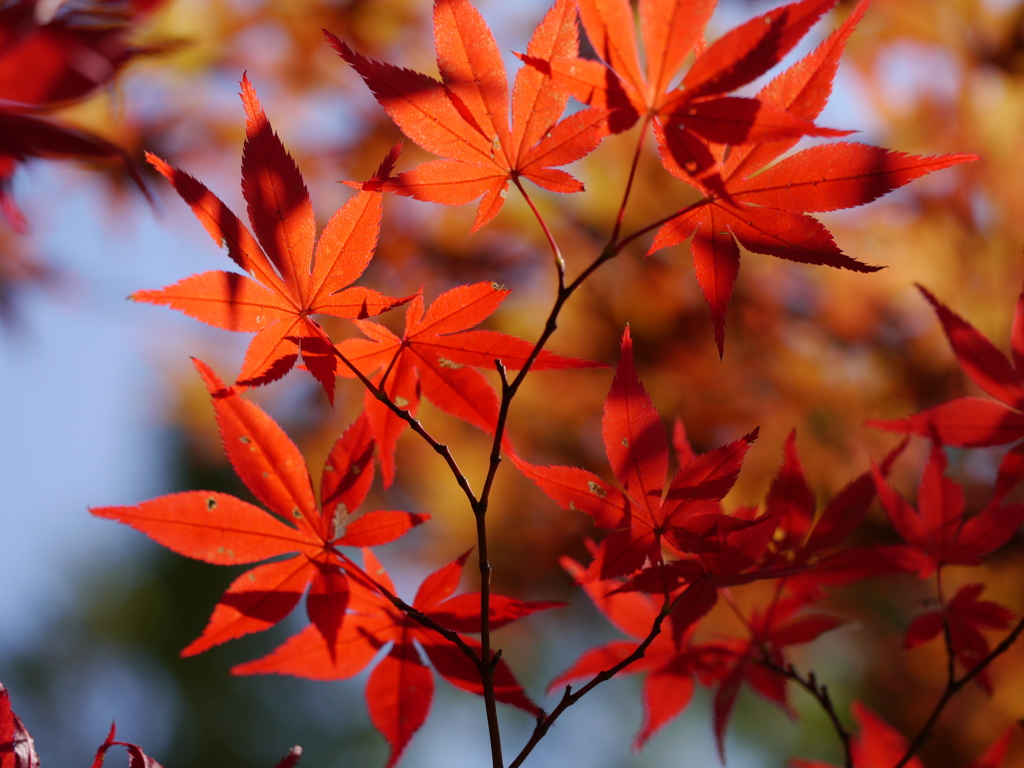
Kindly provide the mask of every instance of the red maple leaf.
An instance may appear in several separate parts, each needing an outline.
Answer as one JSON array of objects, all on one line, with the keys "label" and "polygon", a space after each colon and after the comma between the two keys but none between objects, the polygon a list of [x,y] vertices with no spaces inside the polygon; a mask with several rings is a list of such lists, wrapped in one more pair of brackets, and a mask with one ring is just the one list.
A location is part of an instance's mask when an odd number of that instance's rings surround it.
[{"label": "red maple leaf", "polygon": [[0,212],[16,232],[26,232],[27,222],[11,196],[11,182],[17,164],[29,157],[56,158],[78,158],[119,161],[145,195],[145,187],[124,150],[99,137],[44,117],[52,108],[85,97],[114,79],[123,65],[135,56],[155,50],[134,48],[126,39],[162,0],[121,4],[119,8],[64,3],[55,8],[52,17],[46,20],[37,0],[16,0],[0,7],[0,191]]},{"label": "red maple leaf", "polygon": [[787,663],[783,649],[789,646],[810,643],[824,633],[840,626],[845,622],[837,616],[821,613],[798,613],[807,603],[806,598],[802,596],[775,601],[764,610],[755,610],[745,622],[749,632],[749,637],[714,641],[708,647],[719,650],[726,659],[727,674],[723,676],[715,695],[713,707],[714,731],[719,752],[724,764],[724,744],[725,732],[740,688],[745,681],[759,694],[795,719],[797,714],[788,706],[786,676],[758,661],[764,659],[769,661],[777,668],[785,668]]},{"label": "red maple leaf", "polygon": [[376,245],[380,223],[382,195],[378,187],[392,169],[399,147],[393,148],[370,183],[333,215],[317,242],[313,208],[300,173],[269,122],[248,79],[243,77],[241,94],[247,117],[242,166],[242,187],[255,240],[243,223],[202,183],[149,153],[149,162],[172,184],[213,238],[251,278],[234,272],[214,271],[194,275],[164,289],[139,291],[132,295],[134,300],[168,305],[206,323],[232,331],[257,332],[248,349],[238,382],[258,386],[286,375],[299,356],[333,401],[335,361],[329,338],[310,315],[323,314],[352,319],[375,315],[408,301],[410,297],[396,299],[362,287],[350,287],[368,265]]},{"label": "red maple leaf", "polygon": [[[428,716],[434,689],[433,677],[415,644],[420,646],[438,673],[456,687],[482,696],[483,690],[477,667],[457,646],[403,613],[378,592],[353,582],[352,616],[347,617],[333,643],[311,625],[264,658],[234,667],[233,674],[284,674],[323,680],[346,679],[361,671],[390,642],[391,647],[371,673],[365,690],[371,721],[389,742],[391,749],[386,768],[396,764],[408,742]],[[480,595],[475,593],[453,596],[461,577],[467,553],[425,578],[418,591],[412,607],[451,631],[475,633],[480,631]],[[556,602],[526,602],[498,595],[490,595],[490,627],[496,628],[540,610],[564,605]],[[541,710],[529,700],[507,665],[499,659],[494,671],[495,699],[537,715]],[[369,576],[392,595],[396,592],[387,573],[369,550],[364,550],[364,567]],[[479,655],[480,645],[472,639],[462,638]]]},{"label": "red maple leaf", "polygon": [[[909,745],[904,736],[861,703],[856,700],[852,705],[853,717],[859,728],[859,733],[851,739],[851,754],[854,768],[891,768],[902,759]],[[1013,732],[1013,727],[1006,729],[985,752],[973,761],[967,768],[998,768],[1003,764]],[[829,764],[816,760],[794,759],[789,764],[794,768],[834,768]],[[906,763],[906,768],[925,768],[919,756],[913,756]]]},{"label": "red maple leaf", "polygon": [[[846,133],[823,129],[766,101],[725,95],[757,78],[779,62],[836,0],[806,0],[773,10],[732,30],[705,50],[702,34],[716,5],[716,0],[645,0],[639,5],[640,29],[647,75],[642,70],[636,45],[632,11],[628,0],[578,0],[580,17],[599,60],[557,57],[549,62],[531,60],[532,64],[550,75],[583,103],[613,110],[609,118],[613,132],[627,130],[642,116],[652,118],[662,131],[676,136],[675,143],[698,150],[689,160],[702,166],[710,160],[696,137],[736,146],[781,137],[809,135],[842,135]],[[696,49],[698,56],[678,87],[670,87],[688,56]]]},{"label": "red maple leaf", "polygon": [[39,768],[40,762],[34,746],[34,742],[18,715],[14,712],[10,702],[10,695],[6,688],[0,682],[0,768]]},{"label": "red maple leaf", "polygon": [[920,578],[926,578],[945,564],[978,565],[990,553],[1006,543],[1024,520],[1024,504],[1004,504],[995,499],[975,516],[965,516],[965,501],[962,487],[945,476],[947,459],[941,447],[933,446],[919,485],[917,510],[891,488],[876,469],[875,482],[879,498],[891,522],[907,545],[893,545],[882,549],[900,569],[918,573]]},{"label": "red maple leaf", "polygon": [[[851,706],[853,717],[859,728],[859,733],[852,738],[850,746],[853,767],[858,768],[890,768],[900,761],[907,750],[908,742],[906,738],[860,702],[856,701]],[[823,761],[796,759],[790,763],[793,768],[834,768]],[[906,764],[906,768],[925,768],[919,757],[913,756]]]},{"label": "red maple leaf", "polygon": [[[977,583],[963,586],[942,610],[929,612],[916,617],[907,628],[904,643],[905,648],[912,648],[927,642],[936,637],[948,626],[950,646],[955,656],[965,670],[969,671],[985,658],[989,652],[988,642],[982,633],[983,629],[1007,630],[1015,617],[1009,609],[992,601],[978,599],[984,589],[984,584]],[[993,689],[987,669],[978,674],[978,682],[990,695]]]},{"label": "red maple leaf", "polygon": [[691,459],[679,469],[665,490],[669,461],[668,440],[652,401],[637,376],[633,362],[631,339],[628,326],[622,338],[620,363],[604,406],[603,437],[611,468],[623,491],[618,490],[590,472],[573,467],[532,465],[514,454],[511,458],[519,470],[564,508],[588,513],[598,527],[612,530],[602,541],[584,577],[584,582],[630,574],[644,566],[644,562],[661,563],[663,542],[677,552],[695,552],[715,546],[712,530],[728,522],[718,503],[733,486],[748,448],[757,435],[757,430],[736,441]]},{"label": "red maple leaf", "polygon": [[[843,583],[892,571],[892,563],[873,549],[841,546],[863,521],[876,495],[874,478],[870,469],[853,480],[837,493],[817,517],[815,496],[806,479],[796,448],[796,434],[795,429],[788,437],[783,450],[783,461],[765,499],[765,512],[777,519],[778,525],[761,566],[765,568],[797,571],[785,581],[788,591],[809,597],[821,595],[821,586]],[[892,465],[908,444],[905,439],[882,460],[878,470],[886,477]]]},{"label": "red maple leaf", "polygon": [[[827,228],[806,213],[838,210],[865,204],[915,179],[949,166],[978,159],[975,155],[963,153],[924,158],[862,144],[838,143],[815,146],[770,165],[795,144],[799,137],[778,137],[738,147],[734,143],[707,137],[688,137],[654,123],[664,165],[673,175],[696,188],[705,198],[683,210],[657,232],[650,252],[692,239],[690,247],[697,279],[710,306],[718,352],[723,352],[726,310],[739,269],[740,253],[737,243],[749,250],[797,262],[871,273],[881,268],[863,264],[841,252]],[[807,121],[815,120],[826,103],[845,42],[867,9],[866,0],[858,5],[843,24],[811,54],[776,77],[758,93],[758,102]],[[795,9],[816,10],[817,15],[833,4],[807,1],[776,10],[780,19],[803,18]],[[699,153],[698,146],[710,160],[697,164],[692,158]]]},{"label": "red maple leaf", "polygon": [[[553,168],[579,159],[595,149],[607,132],[606,109],[587,109],[560,121],[569,97],[539,70],[528,66],[517,72],[512,97],[512,121],[510,129],[507,77],[498,47],[489,28],[469,0],[434,0],[434,36],[441,81],[399,67],[367,59],[325,30],[330,45],[361,75],[383,108],[409,138],[426,150],[449,159],[426,163],[383,183],[384,189],[419,199],[457,206],[483,196],[472,231],[486,225],[502,207],[510,181],[526,178],[551,191],[566,193],[582,191],[583,185],[567,173]],[[539,60],[577,55],[579,42],[573,1],[557,0],[533,34],[527,56]]]},{"label": "red maple leaf", "polygon": [[[690,644],[691,632],[687,634],[684,643],[678,646],[672,641],[670,632],[663,628],[639,659],[622,670],[619,674],[649,673],[644,681],[642,696],[644,721],[633,742],[633,750],[640,750],[659,729],[682,712],[691,701],[697,678],[706,685],[719,678],[724,672],[717,653],[705,653],[703,647]],[[583,588],[596,606],[615,627],[635,640],[629,641],[614,641],[587,651],[567,670],[556,677],[548,686],[549,692],[576,679],[590,678],[614,666],[632,654],[638,645],[650,633],[660,609],[649,596],[633,592],[620,592],[621,580],[584,581]],[[584,568],[570,558],[563,558],[561,562],[570,575],[579,582],[584,578]]]},{"label": "red maple leaf", "polygon": [[[919,290],[935,309],[945,334],[963,371],[984,391],[996,398],[998,402],[978,397],[960,397],[904,419],[868,421],[867,425],[895,432],[933,437],[945,445],[963,447],[979,447],[1003,445],[1024,439],[1024,312],[1024,291],[1017,302],[1011,329],[1011,359],[966,321],[940,302],[922,286],[918,285]],[[998,471],[995,496],[1000,499],[1024,478],[1024,444],[1019,444],[1006,454]]]},{"label": "red maple leaf", "polygon": [[[406,331],[401,339],[381,325],[370,321],[355,321],[368,339],[347,339],[337,346],[341,354],[368,377],[379,371],[374,380],[395,404],[415,416],[422,396],[446,412],[475,426],[490,434],[494,433],[499,412],[499,400],[492,386],[475,367],[495,371],[495,361],[499,359],[507,370],[520,370],[535,346],[522,339],[495,331],[470,329],[491,315],[510,291],[490,281],[456,287],[442,294],[425,311],[422,296],[414,297],[406,310]],[[394,451],[398,438],[409,425],[367,390],[365,407],[378,447],[385,486],[391,485],[395,471]],[[532,370],[603,367],[603,364],[573,359],[542,351],[533,363]],[[345,376],[354,376],[347,366],[338,365],[338,374]]]},{"label": "red maple leaf", "polygon": [[374,546],[392,541],[430,517],[401,511],[375,511],[353,516],[369,490],[373,476],[373,442],[365,416],[355,421],[335,443],[324,467],[318,509],[308,469],[298,448],[263,410],[239,394],[239,387],[226,387],[205,363],[194,361],[212,396],[223,444],[233,467],[250,491],[275,514],[270,514],[253,505],[223,493],[199,491],[172,494],[131,507],[91,508],[92,514],[125,523],[179,554],[219,565],[252,563],[295,552],[299,556],[260,565],[239,576],[222,596],[203,634],[181,652],[183,656],[198,654],[222,642],[271,627],[288,615],[309,586],[306,611],[318,631],[331,640],[344,630],[350,591],[345,562],[338,558],[338,546]]},{"label": "red maple leaf", "polygon": [[[112,723],[106,739],[97,750],[91,768],[102,768],[107,752],[114,746],[124,747],[128,753],[129,759],[129,768],[162,768],[161,764],[151,757],[145,754],[139,745],[116,740],[116,724]],[[277,768],[281,767],[280,762]]]}]

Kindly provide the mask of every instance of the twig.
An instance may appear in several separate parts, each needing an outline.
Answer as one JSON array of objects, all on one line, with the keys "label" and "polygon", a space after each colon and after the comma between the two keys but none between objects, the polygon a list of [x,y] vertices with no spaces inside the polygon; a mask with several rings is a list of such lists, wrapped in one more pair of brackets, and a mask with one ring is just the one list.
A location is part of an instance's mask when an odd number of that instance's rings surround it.
[{"label": "twig", "polygon": [[478,502],[467,479],[459,467],[447,445],[441,443],[432,437],[413,415],[393,402],[384,390],[376,385],[342,354],[324,333],[325,339],[335,355],[345,366],[349,368],[377,400],[381,402],[394,413],[408,423],[413,431],[420,435],[447,463],[459,486],[467,497],[471,505],[475,506]]},{"label": "twig", "polygon": [[[904,755],[893,768],[903,768],[916,754],[930,736],[941,714],[951,699],[965,686],[982,672],[997,658],[1008,650],[1024,630],[1024,617],[1002,641],[979,662],[960,678],[956,680],[955,673],[949,676],[945,690],[928,718],[920,730],[910,743]],[[950,648],[951,657],[950,666],[953,668],[952,653]],[[948,625],[946,632],[948,638]]]},{"label": "twig", "polygon": [[845,768],[853,768],[851,745],[851,734],[843,724],[836,711],[826,685],[819,683],[814,672],[809,672],[805,678],[797,672],[793,664],[788,663],[783,667],[774,662],[765,654],[757,663],[797,683],[805,690],[816,699],[831,721],[842,744]]},{"label": "twig", "polygon": [[707,196],[674,213],[659,220],[636,231],[618,243],[616,247],[620,250],[636,239],[649,232],[667,223],[672,220],[706,204],[713,198]]},{"label": "twig", "polygon": [[451,642],[470,658],[474,665],[480,666],[480,658],[471,646],[463,640],[458,633],[441,625],[419,610],[408,604],[381,584],[345,554],[331,546],[331,552],[343,562],[346,572],[363,580],[371,587],[377,591],[402,612],[425,627],[432,630]]},{"label": "twig", "polygon": [[600,672],[578,691],[572,692],[572,685],[567,685],[560,701],[550,714],[538,716],[536,725],[530,738],[519,754],[507,768],[519,768],[535,747],[562,713],[593,689],[643,657],[648,647],[660,633],[664,621],[671,611],[672,604],[666,603],[655,619],[650,632],[630,655],[609,669]]}]

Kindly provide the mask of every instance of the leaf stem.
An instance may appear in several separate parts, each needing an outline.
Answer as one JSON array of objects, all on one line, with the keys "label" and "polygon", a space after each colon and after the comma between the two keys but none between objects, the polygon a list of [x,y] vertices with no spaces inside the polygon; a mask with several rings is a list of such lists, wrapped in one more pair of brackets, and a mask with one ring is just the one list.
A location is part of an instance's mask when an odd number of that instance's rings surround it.
[{"label": "leaf stem", "polygon": [[559,283],[560,287],[564,286],[565,266],[565,262],[558,245],[546,222],[522,184],[518,174],[512,174],[512,181],[519,190],[538,222],[552,250],[555,264],[559,277]]},{"label": "leaf stem", "polygon": [[615,243],[619,236],[624,219],[626,209],[635,177],[642,150],[650,124],[651,116],[648,114],[643,121],[633,158],[628,178],[623,197],[610,240],[610,242]]},{"label": "leaf stem", "polygon": [[403,339],[397,348],[389,364],[381,377],[379,384],[377,386],[380,390],[384,390],[386,382],[394,367],[402,350],[407,346],[405,339]]}]

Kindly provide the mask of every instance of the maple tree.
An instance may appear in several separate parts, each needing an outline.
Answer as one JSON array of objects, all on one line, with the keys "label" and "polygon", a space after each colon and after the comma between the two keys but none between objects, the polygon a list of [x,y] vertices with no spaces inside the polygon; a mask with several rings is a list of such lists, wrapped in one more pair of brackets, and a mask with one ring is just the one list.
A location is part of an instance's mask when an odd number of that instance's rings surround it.
[{"label": "maple tree", "polygon": [[[724,357],[726,314],[738,275],[740,250],[865,273],[879,270],[843,252],[826,225],[806,214],[862,206],[927,174],[979,159],[968,152],[921,156],[844,141],[792,151],[802,137],[838,138],[850,132],[817,126],[846,44],[869,8],[861,1],[822,43],[751,96],[736,94],[781,63],[837,0],[803,0],[769,11],[709,42],[703,37],[715,0],[640,0],[635,13],[628,0],[555,0],[532,34],[511,88],[495,36],[470,0],[434,0],[433,33],[439,79],[374,60],[328,30],[327,42],[365,83],[397,129],[436,159],[396,173],[401,146],[395,146],[318,233],[314,210],[299,166],[272,127],[247,74],[240,81],[245,127],[240,178],[248,225],[200,181],[150,152],[148,159],[242,272],[208,271],[130,298],[172,308],[219,329],[254,334],[232,384],[194,358],[213,407],[223,448],[238,478],[262,507],[218,490],[186,490],[133,505],[93,507],[93,515],[124,523],[178,554],[216,565],[251,565],[228,585],[201,634],[180,652],[187,657],[281,623],[304,600],[309,624],[265,656],[233,666],[234,675],[279,674],[327,681],[351,678],[371,666],[364,693],[370,721],[388,744],[387,768],[398,764],[431,711],[436,674],[482,699],[493,768],[521,766],[567,710],[614,676],[645,672],[637,751],[689,706],[698,684],[712,689],[712,730],[721,760],[741,689],[749,688],[796,720],[791,688],[803,690],[829,721],[845,768],[899,768],[914,764],[953,698],[974,680],[990,695],[1001,681],[991,670],[1024,631],[1016,612],[993,599],[983,570],[961,579],[958,568],[979,566],[1010,542],[1024,520],[1024,505],[1011,499],[1024,477],[1024,454],[1019,444],[1003,457],[990,502],[976,512],[949,472],[947,448],[1004,445],[1024,439],[1024,293],[1016,306],[1009,358],[923,288],[965,373],[996,401],[966,396],[905,418],[872,421],[871,426],[932,442],[913,505],[890,476],[910,441],[887,447],[821,506],[803,467],[793,429],[762,504],[736,503],[733,494],[760,428],[734,418],[697,452],[680,417],[667,432],[637,351],[647,329],[614,323],[619,356],[599,423],[607,470],[534,463],[524,417],[512,410],[531,372],[561,370],[564,377],[600,376],[605,364],[547,350],[568,305],[609,261],[623,262],[641,240],[648,254],[689,241],[698,284],[710,308],[716,352]],[[387,226],[386,192],[452,206],[481,199],[470,233],[498,225],[510,185],[518,190],[554,258],[554,294],[542,328],[530,340],[502,330],[498,310],[512,291],[487,278],[397,297],[360,283],[383,280],[370,266]],[[560,563],[611,624],[629,637],[588,649],[547,687],[562,694],[550,709],[535,703],[517,677],[515,645],[502,647],[495,630],[566,603],[516,598],[492,581],[503,545],[492,513],[503,459],[551,501],[597,528],[586,563],[563,554]],[[902,572],[935,579],[934,602],[901,632],[907,651],[943,638],[945,685],[913,736],[907,739],[858,702],[848,712],[795,649],[851,623],[836,597],[845,586]],[[397,457],[401,441],[420,441],[441,458],[446,474],[469,509],[476,545],[424,577],[411,603],[401,599],[375,548],[415,537],[447,501],[411,494],[401,505],[425,504],[422,512],[375,508],[410,472]],[[567,243],[522,180],[556,193],[583,193],[583,184],[561,167],[584,159],[640,124],[620,203],[599,237]],[[299,367],[311,372],[332,408],[339,392],[359,410],[331,444],[317,485],[296,442],[248,395]],[[647,132],[655,138],[659,177],[697,200],[632,222]],[[37,763],[27,732],[0,688],[1,768],[26,768]],[[532,715],[533,731],[510,760],[503,746],[499,702]],[[486,451],[463,452],[424,401],[481,432]],[[880,543],[862,534],[875,497],[903,544]],[[94,758],[98,768],[112,746],[126,747],[133,768],[159,765],[112,730]],[[972,766],[998,768],[1011,744],[1009,729]],[[77,96],[93,88],[57,73],[47,99]],[[471,555],[479,568],[479,588],[458,592]],[[397,333],[388,311],[406,305],[404,332]],[[111,70],[134,54],[117,39]],[[13,160],[44,151],[0,147]],[[52,127],[68,155],[73,133]],[[581,27],[597,58],[580,54]],[[294,766],[298,750],[278,765]]]}]

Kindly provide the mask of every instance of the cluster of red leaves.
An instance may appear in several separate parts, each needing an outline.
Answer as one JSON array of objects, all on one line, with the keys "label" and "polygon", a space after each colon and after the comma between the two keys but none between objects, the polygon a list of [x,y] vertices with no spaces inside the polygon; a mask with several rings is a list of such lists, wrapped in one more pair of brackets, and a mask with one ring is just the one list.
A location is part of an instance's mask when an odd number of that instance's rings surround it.
[{"label": "cluster of red leaves", "polygon": [[[436,0],[433,30],[442,82],[390,65],[366,59],[328,32],[329,42],[361,75],[388,114],[409,138],[428,151],[451,159],[423,164],[386,182],[384,188],[417,198],[457,206],[484,195],[472,230],[483,227],[501,209],[509,182],[525,178],[555,192],[577,192],[583,185],[552,166],[568,164],[594,150],[605,135],[624,131],[640,120],[653,126],[664,168],[704,196],[659,228],[651,252],[693,238],[691,247],[697,278],[711,309],[717,346],[723,350],[726,309],[739,268],[738,242],[749,250],[801,262],[868,272],[878,270],[843,254],[824,225],[805,214],[861,206],[925,174],[977,158],[969,153],[924,158],[850,142],[818,146],[793,155],[764,171],[804,136],[841,136],[850,132],[817,127],[813,122],[825,105],[845,43],[868,7],[864,0],[816,51],[774,78],[754,99],[726,95],[763,75],[782,60],[836,0],[804,0],[775,9],[728,32],[709,47],[701,35],[716,5],[715,0],[643,0],[639,3],[640,37],[646,65],[645,76],[636,44],[633,11],[628,0],[577,0],[579,17],[599,60],[579,58],[573,3],[558,0],[536,30],[514,84],[510,132],[505,69],[490,30],[468,0]],[[590,107],[558,123],[569,93]],[[692,51],[696,59],[677,87],[671,87]]]},{"label": "cluster of red leaves", "polygon": [[[224,447],[240,479],[271,513],[222,492],[192,491],[162,497],[131,507],[92,508],[93,515],[125,523],[179,554],[217,565],[247,564],[292,554],[258,566],[239,576],[221,597],[203,634],[181,652],[183,656],[195,655],[223,642],[272,627],[285,618],[307,592],[306,610],[311,625],[265,658],[234,668],[235,674],[278,673],[325,680],[347,678],[361,671],[388,642],[392,649],[373,671],[366,688],[371,719],[393,746],[389,765],[395,764],[407,742],[427,717],[432,697],[433,681],[414,644],[416,640],[441,675],[458,688],[483,694],[477,666],[455,644],[423,626],[396,606],[395,588],[369,548],[391,542],[428,519],[428,515],[396,511],[357,512],[373,482],[374,437],[367,416],[360,417],[337,440],[326,460],[320,485],[320,504],[315,500],[311,478],[299,449],[265,412],[241,394],[245,387],[227,387],[202,361],[194,361],[211,394]],[[425,579],[411,609],[455,633],[477,633],[481,627],[479,594],[454,596],[468,553]],[[526,602],[494,594],[490,599],[490,627],[496,628],[534,612],[562,605],[554,602]],[[539,713],[503,661],[495,667],[496,700]],[[339,547],[363,547],[363,568],[340,551]],[[462,642],[479,654],[479,645],[465,637]]]},{"label": "cluster of red leaves", "polygon": [[[368,339],[348,339],[337,346],[342,356],[366,376],[382,371],[372,380],[394,403],[415,416],[422,395],[444,411],[473,425],[490,434],[494,434],[499,414],[499,401],[492,387],[476,368],[494,369],[497,360],[508,370],[520,370],[533,350],[533,343],[499,332],[471,328],[492,314],[508,294],[508,290],[494,283],[479,283],[457,287],[440,295],[425,312],[422,296],[414,297],[407,308],[405,333],[400,339],[382,325],[369,321],[354,321]],[[409,424],[380,401],[368,390],[365,395],[365,410],[379,449],[382,472],[386,487],[392,483],[395,474],[394,451],[398,439]],[[542,350],[532,363],[532,370],[599,367],[603,364],[567,358]],[[356,374],[339,365],[338,374],[352,376]]]},{"label": "cluster of red leaves", "polygon": [[[918,285],[919,290],[935,309],[944,332],[962,369],[975,384],[999,402],[972,396],[957,398],[910,417],[900,419],[870,421],[868,425],[895,432],[932,438],[942,445],[969,448],[996,446],[1017,443],[1024,437],[1024,313],[1024,291],[1016,303],[1010,337],[1011,355],[1007,356],[965,320],[941,303],[924,288]],[[1014,446],[1004,457],[997,473],[995,500],[1002,498],[1013,487],[1024,479],[1024,443]]]},{"label": "cluster of red leaves", "polygon": [[[966,584],[947,602],[941,594],[941,569],[947,565],[977,565],[1009,540],[1024,521],[1024,504],[1005,502],[1005,498],[1024,478],[1024,451],[1019,444],[1005,454],[998,469],[993,499],[977,515],[966,517],[963,489],[945,476],[947,460],[941,446],[982,447],[1006,444],[1024,438],[1024,422],[1019,412],[1024,404],[1024,389],[1019,371],[1024,369],[1024,292],[1017,301],[1011,339],[1013,362],[973,327],[919,286],[923,295],[932,305],[962,369],[976,384],[1001,402],[975,397],[960,397],[904,419],[868,422],[874,426],[893,431],[930,437],[934,443],[918,489],[918,511],[891,489],[881,477],[875,477],[880,499],[893,526],[907,543],[886,548],[886,555],[899,569],[917,573],[921,579],[936,573],[940,590],[940,610],[919,615],[908,628],[904,643],[909,649],[944,634],[950,651],[965,670],[970,670],[989,656],[990,648],[982,630],[1008,630],[1015,616],[1005,605],[979,599],[985,584]],[[992,685],[986,669],[978,675],[978,683],[991,694]]]},{"label": "cluster of red leaves", "polygon": [[[437,673],[457,688],[483,696],[483,688],[476,664],[458,647],[395,606],[387,596],[396,593],[388,575],[370,550],[363,550],[366,586],[354,586],[350,612],[333,644],[312,624],[266,657],[234,668],[234,674],[278,673],[324,680],[346,679],[362,671],[389,642],[392,647],[374,668],[367,683],[366,695],[371,721],[392,746],[386,768],[397,762],[409,740],[427,718],[433,696],[433,676],[424,663],[417,646],[424,651]],[[468,552],[425,578],[412,604],[413,610],[455,633],[478,633],[481,626],[479,593],[466,593],[452,597],[460,581]],[[538,611],[563,605],[556,602],[527,602],[492,594],[489,615],[490,628],[497,628]],[[498,659],[494,672],[495,699],[538,716],[542,710],[528,698],[505,662]],[[475,640],[463,637],[462,641],[479,656],[480,646]]]},{"label": "cluster of red leaves", "polygon": [[[350,678],[383,653],[366,686],[369,715],[391,745],[391,767],[429,713],[434,682],[423,656],[454,686],[482,695],[481,664],[493,666],[495,698],[542,717],[500,657],[484,660],[473,634],[557,605],[491,595],[486,617],[478,594],[456,594],[466,554],[427,577],[411,606],[402,602],[370,547],[394,541],[429,516],[391,510],[354,514],[371,487],[376,455],[386,487],[395,479],[395,446],[425,397],[446,412],[494,436],[499,424],[500,399],[479,369],[580,368],[595,364],[543,352],[521,339],[476,327],[495,311],[509,291],[489,282],[453,287],[427,307],[421,295],[396,298],[354,284],[373,258],[386,190],[450,205],[482,197],[474,231],[497,215],[511,182],[526,195],[521,178],[558,192],[580,192],[582,185],[558,167],[584,157],[606,137],[635,125],[653,126],[664,168],[704,196],[661,225],[651,250],[693,238],[691,250],[722,351],[726,307],[738,270],[739,246],[796,261],[872,271],[840,251],[826,228],[805,213],[862,205],[929,172],[974,159],[970,154],[925,159],[847,142],[813,147],[765,169],[804,136],[844,135],[813,124],[825,104],[843,47],[867,7],[863,2],[824,43],[749,99],[729,95],[777,65],[836,0],[802,0],[762,15],[706,46],[702,34],[715,0],[640,0],[642,67],[628,0],[557,0],[532,37],[509,99],[506,73],[492,33],[468,0],[434,0],[434,33],[441,81],[365,58],[328,33],[330,44],[365,80],[383,107],[410,139],[441,158],[394,176],[397,147],[317,236],[312,204],[298,168],[273,130],[247,78],[240,83],[247,121],[241,180],[251,230],[199,181],[154,156],[148,156],[244,274],[213,270],[133,298],[169,306],[222,329],[256,333],[233,387],[196,361],[213,399],[224,447],[239,477],[270,512],[224,494],[194,491],[92,513],[128,524],[183,555],[217,564],[264,563],[241,575],[223,595],[202,635],[182,652],[188,655],[280,622],[306,595],[309,626],[263,659],[238,666],[235,673],[282,673],[321,679]],[[644,689],[645,719],[636,747],[686,707],[697,681],[715,688],[714,727],[720,750],[738,692],[745,683],[787,712],[788,650],[843,624],[840,618],[814,610],[828,586],[907,567],[920,571],[979,561],[1013,534],[1024,509],[1000,501],[1024,471],[1024,453],[1006,470],[994,504],[970,520],[949,487],[940,450],[927,467],[919,518],[884,482],[903,444],[841,491],[819,515],[791,436],[765,504],[726,512],[722,504],[758,431],[705,454],[695,455],[679,422],[671,439],[678,470],[669,478],[670,441],[634,367],[628,328],[604,411],[603,438],[615,485],[581,468],[533,465],[515,453],[504,434],[501,445],[520,471],[564,508],[587,513],[606,532],[588,567],[566,565],[612,622],[648,649],[626,672],[650,672]],[[367,388],[363,412],[334,445],[324,469],[318,505],[301,453],[279,427],[241,393],[285,375],[300,360],[332,399],[337,376],[359,378]],[[944,627],[963,666],[970,667],[988,652],[982,629],[1005,628],[1011,615],[971,587],[912,625],[908,646],[927,641]],[[770,578],[777,585],[771,602],[740,614],[748,636],[697,641],[698,622],[735,587]],[[1024,405],[1024,385],[973,335],[941,313],[983,386],[1017,411]],[[908,546],[857,550],[845,546],[877,493]],[[627,640],[591,650],[551,685],[602,673],[634,656],[638,644]],[[334,344],[313,314],[350,319],[365,336]],[[401,337],[368,318],[407,302],[406,329]],[[578,15],[600,61],[579,58]],[[589,106],[562,120],[570,94]],[[670,87],[692,52],[694,62],[677,87]],[[361,567],[340,548],[363,547]],[[900,431],[921,432],[912,418]]]},{"label": "cluster of red leaves", "polygon": [[[658,634],[642,659],[625,669],[627,673],[651,671],[644,689],[645,721],[633,745],[639,749],[655,731],[686,708],[696,681],[717,688],[714,702],[715,732],[720,751],[731,711],[743,682],[792,715],[787,699],[785,647],[807,643],[844,622],[837,616],[805,610],[826,596],[823,587],[893,570],[884,556],[839,548],[865,517],[876,491],[869,470],[842,490],[815,520],[816,504],[795,449],[795,433],[786,442],[783,464],[768,493],[764,507],[742,507],[727,515],[720,502],[734,484],[753,434],[699,456],[691,449],[681,422],[676,423],[673,441],[679,469],[668,483],[669,445],[656,411],[634,369],[631,337],[626,329],[618,371],[604,405],[603,436],[611,468],[621,491],[587,470],[561,466],[535,466],[514,455],[516,466],[562,507],[590,515],[597,526],[611,531],[596,548],[588,569],[568,560],[566,567],[615,626],[640,641],[651,632],[660,611],[666,611],[672,629]],[[768,579],[778,579],[772,602],[742,618],[750,636],[694,643],[697,624],[731,587]],[[590,651],[552,683],[552,687],[608,669],[631,655],[637,643],[621,640]],[[886,472],[904,446],[898,446],[875,471]],[[661,607],[643,593],[660,596]]]},{"label": "cluster of red leaves", "polygon": [[[12,709],[9,691],[0,683],[0,768],[39,768],[40,762],[33,740],[19,717]],[[144,753],[141,747],[135,744],[116,740],[116,728],[113,723],[106,739],[97,750],[91,768],[102,768],[107,752],[114,746],[125,747],[129,758],[129,768],[162,768],[161,764]],[[295,746],[276,764],[274,768],[293,768],[298,762],[302,752],[301,747]]]},{"label": "cluster of red leaves", "polygon": [[51,109],[87,96],[110,82],[131,58],[147,52],[128,43],[133,30],[165,0],[133,0],[129,3],[93,2],[86,4],[67,4],[53,12],[51,5],[37,0],[17,0],[0,8],[0,212],[17,232],[24,232],[28,224],[12,198],[10,185],[17,165],[29,157],[61,158],[70,157],[120,161],[141,187],[143,187],[123,150],[94,135],[70,127],[44,117]]}]

